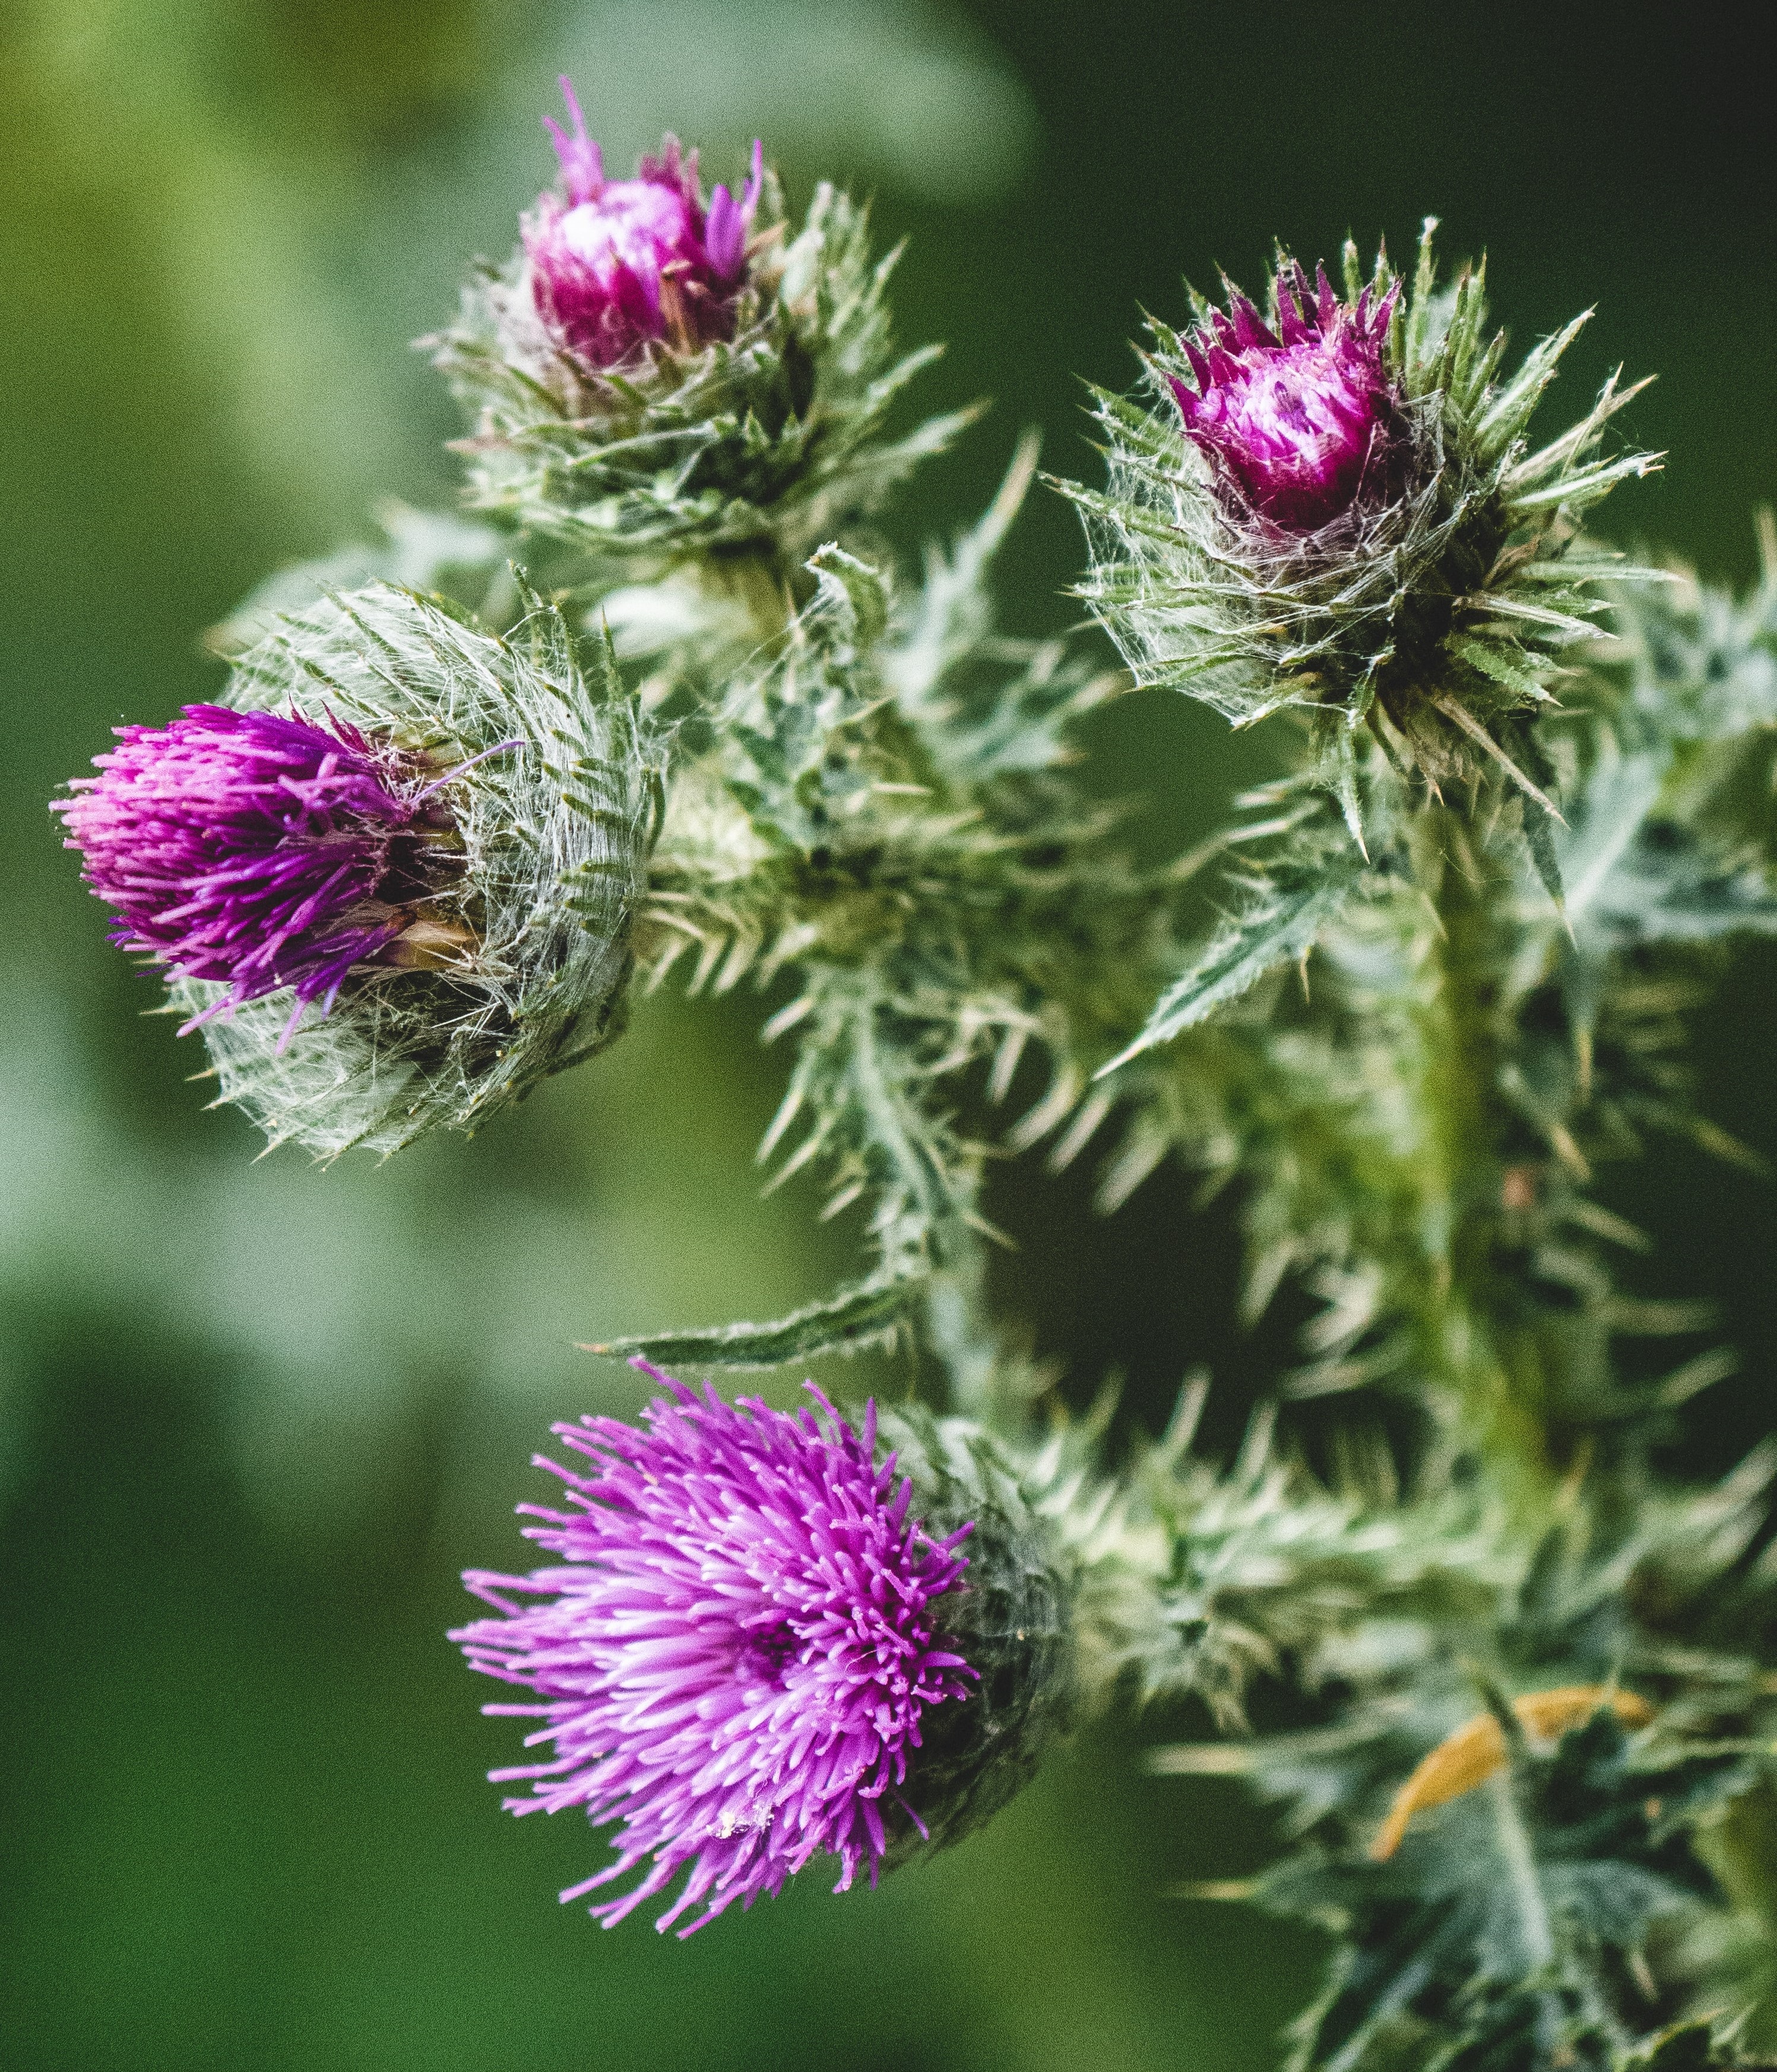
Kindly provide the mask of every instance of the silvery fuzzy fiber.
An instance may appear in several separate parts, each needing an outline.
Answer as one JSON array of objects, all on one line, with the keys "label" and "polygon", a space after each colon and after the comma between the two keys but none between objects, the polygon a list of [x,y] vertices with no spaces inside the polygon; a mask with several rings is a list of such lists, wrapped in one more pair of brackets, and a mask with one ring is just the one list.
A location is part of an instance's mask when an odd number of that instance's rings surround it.
[{"label": "silvery fuzzy fiber", "polygon": [[[470,1129],[616,1034],[630,960],[630,912],[642,881],[656,787],[649,738],[603,650],[579,655],[560,615],[539,600],[508,639],[468,624],[435,601],[379,582],[294,614],[241,658],[224,696],[233,706],[331,715],[426,754],[442,771],[479,760],[442,790],[463,846],[461,876],[434,902],[439,919],[472,928],[479,945],[459,969],[366,969],[350,978],[330,1015],[306,1018],[280,1051],[290,1002],[276,993],[219,1017],[204,1029],[222,1100],[241,1105],[274,1142],[296,1141],[326,1159],[356,1145],[386,1154],[438,1126]],[[172,988],[174,1007],[187,1018],[211,1005],[215,988],[183,980]]]}]

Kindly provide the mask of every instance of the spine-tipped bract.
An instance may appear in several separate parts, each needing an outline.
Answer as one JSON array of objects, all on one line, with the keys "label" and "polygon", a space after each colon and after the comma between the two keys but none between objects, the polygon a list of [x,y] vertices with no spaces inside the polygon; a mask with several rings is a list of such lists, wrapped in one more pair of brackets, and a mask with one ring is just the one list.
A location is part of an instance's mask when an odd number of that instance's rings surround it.
[{"label": "spine-tipped bract", "polygon": [[203,1026],[223,1099],[240,1104],[270,1135],[331,1157],[356,1144],[388,1152],[440,1125],[470,1128],[616,1033],[628,970],[630,921],[654,820],[660,752],[601,643],[575,644],[558,614],[537,599],[510,639],[469,625],[435,602],[379,583],[293,615],[238,662],[222,707],[195,707],[167,730],[134,729],[60,808],[96,889],[119,908],[118,939],[163,963],[185,1027]]},{"label": "spine-tipped bract", "polygon": [[1344,298],[1286,257],[1276,272],[1268,319],[1233,289],[1226,314],[1201,302],[1191,333],[1154,324],[1146,400],[1099,395],[1110,479],[1105,492],[1070,489],[1085,513],[1095,558],[1086,594],[1141,681],[1187,690],[1242,726],[1285,707],[1306,713],[1319,734],[1323,775],[1338,788],[1354,832],[1363,837],[1357,767],[1365,730],[1384,758],[1432,788],[1490,774],[1520,792],[1533,815],[1550,812],[1552,772],[1532,728],[1573,643],[1596,636],[1599,578],[1624,573],[1610,555],[1576,545],[1581,520],[1617,481],[1654,466],[1651,455],[1602,452],[1606,422],[1632,393],[1610,380],[1587,416],[1540,451],[1528,449],[1528,421],[1583,318],[1534,348],[1515,375],[1502,376],[1505,337],[1484,332],[1483,268],[1464,271],[1451,291],[1437,290],[1429,224],[1410,294],[1381,256],[1368,280],[1347,246]]}]

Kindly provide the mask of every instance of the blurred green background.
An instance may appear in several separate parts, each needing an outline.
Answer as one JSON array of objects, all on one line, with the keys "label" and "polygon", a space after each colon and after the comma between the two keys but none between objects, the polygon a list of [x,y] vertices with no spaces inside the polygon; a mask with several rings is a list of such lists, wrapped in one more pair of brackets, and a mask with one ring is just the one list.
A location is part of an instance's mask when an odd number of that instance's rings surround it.
[{"label": "blurred green background", "polygon": [[[729,174],[757,130],[801,199],[822,172],[874,190],[884,237],[908,232],[902,332],[952,341],[924,402],[996,397],[997,410],[896,520],[900,542],[960,524],[988,495],[1020,426],[1043,426],[1051,467],[1089,472],[1076,376],[1123,384],[1139,305],[1180,314],[1179,274],[1259,277],[1273,236],[1331,259],[1346,230],[1404,249],[1430,208],[1453,254],[1490,248],[1497,306],[1521,341],[1598,302],[1561,391],[1570,409],[1617,360],[1663,375],[1634,425],[1672,463],[1610,510],[1619,537],[1656,536],[1721,578],[1750,571],[1750,507],[1773,492],[1776,307],[1767,117],[1755,66],[1706,10],[885,0],[7,0],[0,9],[0,497],[6,972],[0,1011],[0,2062],[35,2072],[226,2068],[827,2068],[827,2072],[1133,2072],[1261,2066],[1313,1981],[1313,1940],[1167,1889],[1252,1868],[1265,1838],[1229,1794],[1143,1776],[1138,1749],[1182,1722],[1090,1732],[989,1833],[870,1894],[829,1900],[818,1878],[679,1947],[635,1922],[607,1937],[552,1896],[603,1853],[582,1823],[509,1821],[479,1774],[512,1747],[441,1635],[462,1610],[455,1572],[523,1558],[510,1514],[552,1416],[639,1404],[634,1378],[572,1350],[575,1338],[768,1312],[817,1293],[848,1264],[853,1232],[813,1229],[794,1190],[760,1203],[751,1153],[778,1084],[751,1004],[651,1003],[623,1046],[481,1137],[322,1172],[211,1112],[148,984],[112,951],[43,806],[121,719],[161,720],[219,681],[197,639],[266,570],[362,532],[378,499],[446,499],[450,407],[408,340],[446,314],[467,255],[500,252],[551,165],[537,120],[568,68],[615,164],[672,124]],[[1236,1333],[1232,1202],[1195,1210],[1187,1178],[1160,1176],[1111,1224],[1087,1216],[1087,1179],[1023,1161],[996,1175],[994,1208],[1022,1245],[996,1266],[996,1297],[1083,1394],[1120,1367],[1131,1416],[1156,1418],[1187,1365],[1214,1363],[1216,1441],[1234,1435],[1290,1320]],[[1770,1424],[1777,1202],[1758,1182],[1662,1151],[1618,1192],[1662,1241],[1647,1287],[1714,1297],[1746,1360],[1674,1462],[1721,1466]],[[1096,782],[1146,796],[1145,842],[1190,839],[1266,758],[1179,701],[1144,698],[1101,720]],[[1728,1128],[1777,1153],[1766,1078],[1777,971],[1748,959],[1700,1030],[1708,1103]],[[1030,631],[1065,623],[1076,530],[1057,499],[1033,509],[1006,560],[1006,619]]]}]

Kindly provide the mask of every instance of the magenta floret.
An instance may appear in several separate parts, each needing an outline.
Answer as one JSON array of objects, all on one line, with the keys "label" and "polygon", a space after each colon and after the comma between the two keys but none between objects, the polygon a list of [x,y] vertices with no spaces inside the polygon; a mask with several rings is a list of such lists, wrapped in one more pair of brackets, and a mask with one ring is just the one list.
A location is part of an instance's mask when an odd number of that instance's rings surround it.
[{"label": "magenta floret", "polygon": [[1366,287],[1354,305],[1338,300],[1323,269],[1312,288],[1299,263],[1281,266],[1277,279],[1277,331],[1272,331],[1245,296],[1232,293],[1229,313],[1215,311],[1183,344],[1197,386],[1168,376],[1190,438],[1209,457],[1224,488],[1244,513],[1288,532],[1314,531],[1340,516],[1369,487],[1383,485],[1400,413],[1383,355],[1399,283],[1377,300]]},{"label": "magenta floret", "polygon": [[737,200],[726,185],[718,185],[705,209],[694,154],[685,158],[676,138],[666,138],[659,157],[644,158],[632,180],[607,180],[599,146],[587,136],[578,100],[566,76],[560,82],[573,125],[570,131],[546,117],[561,168],[561,191],[545,194],[522,226],[533,300],[541,319],[561,346],[600,368],[619,365],[657,342],[691,349],[733,334],[734,298],[746,279],[747,237],[763,186],[763,146],[754,141],[751,178]]},{"label": "magenta floret", "polygon": [[93,759],[99,775],[74,779],[68,800],[55,802],[93,891],[117,910],[112,939],[187,977],[226,985],[228,994],[185,1028],[287,985],[296,995],[290,1027],[313,1001],[327,1011],[352,968],[383,959],[409,924],[424,853],[450,825],[447,815],[426,804],[430,766],[346,723],[195,704],[163,728],[131,725],[117,730],[121,746]]},{"label": "magenta floret", "polygon": [[529,1739],[553,1745],[553,1758],[491,1773],[495,1782],[528,1781],[530,1792],[505,1802],[516,1814],[583,1806],[592,1822],[621,1821],[615,1863],[561,1893],[568,1901],[647,1866],[630,1890],[591,1910],[610,1926],[689,1867],[684,1887],[656,1924],[663,1930],[701,1904],[687,1935],[732,1905],[774,1893],[818,1852],[839,1858],[842,1891],[862,1868],[874,1884],[896,1816],[920,1824],[901,1796],[928,1707],[966,1698],[977,1671],[944,1646],[934,1609],[968,1565],[957,1549],[971,1527],[936,1540],[910,1514],[913,1489],[891,1457],[874,1466],[874,1406],[856,1432],[811,1383],[820,1412],[779,1412],[757,1398],[728,1406],[707,1385],[701,1395],[637,1361],[668,1393],[648,1406],[645,1432],[599,1416],[553,1428],[587,1468],[537,1460],[566,1484],[569,1509],[521,1508],[541,1522],[525,1532],[566,1564],[520,1578],[471,1571],[464,1581],[499,1613],[452,1634],[475,1669],[534,1691],[541,1702],[485,1708],[544,1722]]}]

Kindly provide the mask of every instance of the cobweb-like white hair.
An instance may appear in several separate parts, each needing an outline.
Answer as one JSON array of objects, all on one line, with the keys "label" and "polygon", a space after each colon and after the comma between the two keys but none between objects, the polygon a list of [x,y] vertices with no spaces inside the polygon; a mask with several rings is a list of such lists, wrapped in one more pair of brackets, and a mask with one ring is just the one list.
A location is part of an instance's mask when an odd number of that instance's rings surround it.
[{"label": "cobweb-like white hair", "polygon": [[[356,1145],[386,1154],[438,1126],[471,1129],[552,1073],[590,1054],[617,1034],[630,962],[630,923],[656,816],[660,754],[603,646],[579,653],[560,614],[539,599],[508,639],[466,623],[438,601],[381,583],[329,598],[286,620],[241,659],[224,697],[232,705],[345,720],[369,733],[388,734],[455,775],[441,787],[462,846],[462,869],[430,902],[442,920],[471,931],[475,946],[448,968],[420,970],[366,967],[350,976],[330,1014],[306,1016],[284,1042],[291,1003],[282,991],[217,1016],[204,1028],[223,1100],[242,1106],[274,1143],[294,1140],[326,1159]],[[185,1017],[204,1012],[226,989],[182,978],[172,985],[172,1007]]]}]

